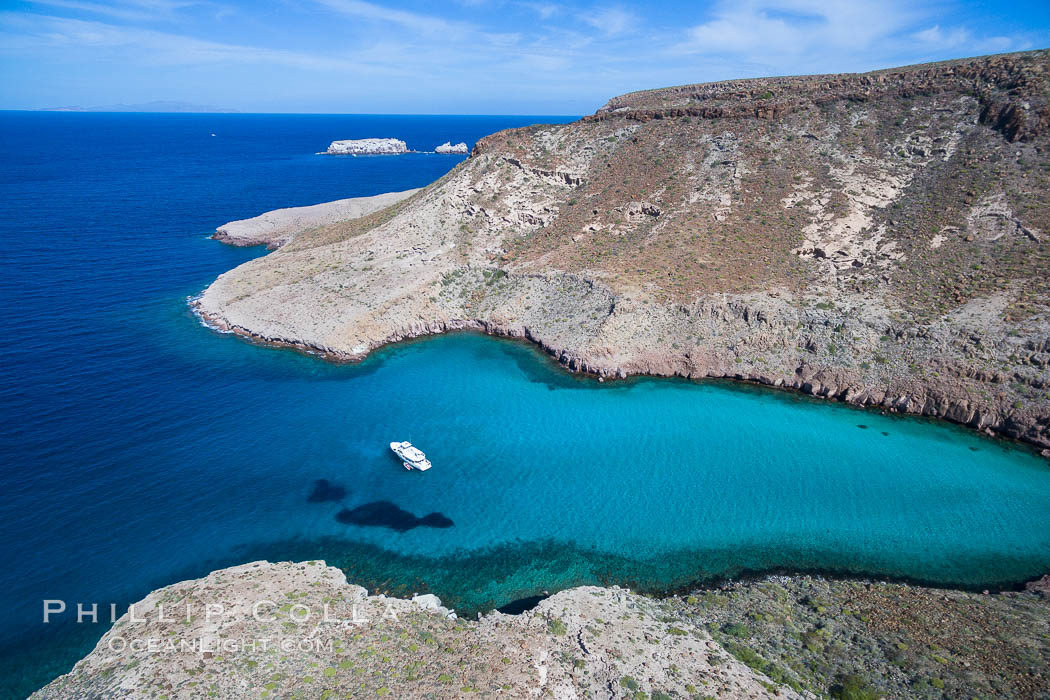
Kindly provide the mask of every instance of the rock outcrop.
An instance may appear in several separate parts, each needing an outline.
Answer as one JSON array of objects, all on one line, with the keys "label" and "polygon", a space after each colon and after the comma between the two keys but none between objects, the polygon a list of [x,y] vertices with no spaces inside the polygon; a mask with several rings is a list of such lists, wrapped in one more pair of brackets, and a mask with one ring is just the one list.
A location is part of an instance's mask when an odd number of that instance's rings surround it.
[{"label": "rock outcrop", "polygon": [[264,244],[271,248],[277,248],[288,242],[299,232],[320,226],[361,217],[387,207],[419,191],[414,189],[401,192],[386,193],[369,197],[348,198],[309,206],[278,209],[247,219],[233,221],[219,226],[212,238],[234,246],[251,246]]},{"label": "rock outcrop", "polygon": [[367,138],[369,139],[346,140],[338,140],[332,142],[325,153],[337,155],[373,155],[400,154],[408,152],[407,144],[401,140],[390,138]]},{"label": "rock outcrop", "polygon": [[305,348],[349,361],[398,339],[462,328],[531,339],[569,369],[615,378],[635,374],[742,379],[890,411],[939,417],[1050,448],[1050,135],[1043,126],[1050,86],[1050,53],[1041,51],[850,75],[739,81],[663,89],[616,98],[595,115],[574,123],[507,130],[484,138],[452,173],[386,211],[305,232],[280,250],[220,276],[195,303],[203,319],[260,341]]},{"label": "rock outcrop", "polygon": [[454,145],[449,142],[446,142],[434,148],[436,153],[445,154],[466,154],[469,152],[466,143],[461,142]]}]

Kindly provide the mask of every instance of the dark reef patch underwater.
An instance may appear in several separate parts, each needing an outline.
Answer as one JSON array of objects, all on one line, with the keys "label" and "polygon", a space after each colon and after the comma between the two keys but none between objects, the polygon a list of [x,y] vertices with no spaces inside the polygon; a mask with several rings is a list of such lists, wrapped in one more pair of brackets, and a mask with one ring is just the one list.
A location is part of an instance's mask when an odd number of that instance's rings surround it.
[{"label": "dark reef patch underwater", "polygon": [[[206,238],[216,225],[271,209],[422,186],[444,174],[459,158],[418,154],[388,158],[328,158],[313,155],[332,140],[385,133],[406,139],[412,149],[476,139],[497,129],[551,119],[528,117],[430,117],[0,113],[0,246],[0,301],[10,316],[0,371],[0,456],[1,586],[10,604],[0,607],[0,697],[22,697],[64,671],[94,646],[105,625],[40,624],[41,600],[127,605],[158,587],[251,559],[328,560],[361,585],[400,594],[429,591],[468,614],[582,583],[616,583],[654,592],[753,571],[806,570],[900,578],[967,587],[1011,586],[1050,570],[1050,467],[1030,451],[944,424],[885,416],[726,383],[638,379],[603,384],[567,374],[530,346],[464,334],[390,347],[358,366],[338,366],[296,353],[257,347],[200,327],[185,301],[224,271],[265,251],[230,248]],[[407,472],[389,457],[389,442],[408,439],[422,448],[435,465],[428,473]],[[343,507],[360,523],[343,524],[332,517]]]}]

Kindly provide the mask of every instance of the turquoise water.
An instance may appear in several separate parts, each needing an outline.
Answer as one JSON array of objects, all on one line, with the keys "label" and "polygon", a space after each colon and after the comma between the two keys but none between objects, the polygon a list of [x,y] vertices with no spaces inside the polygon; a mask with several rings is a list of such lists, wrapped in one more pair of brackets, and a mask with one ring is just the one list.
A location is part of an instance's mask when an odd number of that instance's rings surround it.
[{"label": "turquoise water", "polygon": [[[291,540],[307,532],[320,539],[326,558],[372,581],[385,580],[402,592],[431,589],[465,609],[489,608],[541,590],[611,580],[654,591],[745,571],[810,570],[879,575],[974,587],[1012,584],[1047,570],[1050,560],[1050,516],[1050,470],[1042,459],[948,425],[886,416],[730,384],[645,379],[606,383],[569,376],[531,347],[465,333],[421,341],[387,350],[359,367],[330,370],[345,379],[276,392],[280,396],[310,395],[308,400],[272,406],[274,417],[255,416],[263,432],[288,428],[308,442],[278,477],[265,467],[254,477],[269,482],[258,491],[224,496],[242,514],[264,499],[272,536]],[[455,523],[449,528],[418,527],[407,531],[343,525],[332,516],[342,509],[385,500],[419,517],[437,511]],[[425,449],[436,467],[424,474],[404,471],[386,449],[387,441],[408,437]],[[342,503],[307,503],[297,496],[316,477],[347,487]],[[305,556],[310,547],[286,541],[287,550]]]},{"label": "turquoise water", "polygon": [[[200,326],[185,303],[215,276],[263,251],[230,248],[205,238],[217,224],[281,206],[422,186],[460,160],[418,155],[393,158],[326,158],[313,153],[333,138],[404,134],[411,147],[476,138],[498,128],[544,120],[532,117],[338,117],[251,115],[0,115],[0,245],[0,301],[7,312],[0,376],[0,557],[0,696],[21,696],[72,666],[100,637],[104,626],[40,625],[41,599],[127,604],[156,587],[253,559],[322,559],[345,568],[356,583],[404,594],[431,590],[465,613],[581,583],[621,583],[655,592],[723,576],[782,569],[883,576],[970,587],[1011,586],[1050,570],[1050,466],[1029,450],[989,440],[948,424],[886,416],[741,385],[645,379],[603,383],[569,375],[529,345],[465,333],[386,348],[358,366],[338,366],[290,351],[258,347]],[[425,448],[435,467],[425,474],[404,471],[386,446],[403,438]],[[337,516],[364,506],[397,528],[343,524]],[[345,491],[339,500],[310,500],[316,480]]]}]

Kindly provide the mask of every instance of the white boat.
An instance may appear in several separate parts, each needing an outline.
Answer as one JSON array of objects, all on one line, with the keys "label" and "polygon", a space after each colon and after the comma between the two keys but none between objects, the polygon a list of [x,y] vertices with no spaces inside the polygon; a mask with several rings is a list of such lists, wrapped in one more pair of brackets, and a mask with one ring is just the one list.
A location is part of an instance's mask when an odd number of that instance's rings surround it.
[{"label": "white boat", "polygon": [[415,447],[408,441],[390,443],[390,448],[397,456],[403,460],[403,466],[409,470],[415,469],[421,471],[425,471],[431,468],[431,464],[422,451]]}]

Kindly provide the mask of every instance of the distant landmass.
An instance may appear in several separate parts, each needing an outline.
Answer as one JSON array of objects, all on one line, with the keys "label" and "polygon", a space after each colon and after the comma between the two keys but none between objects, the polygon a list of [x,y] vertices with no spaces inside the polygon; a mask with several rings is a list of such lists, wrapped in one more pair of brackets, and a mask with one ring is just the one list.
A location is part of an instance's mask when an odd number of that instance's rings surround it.
[{"label": "distant landmass", "polygon": [[208,105],[199,105],[185,102],[173,101],[153,101],[139,104],[119,104],[83,107],[84,106],[67,106],[47,108],[38,111],[87,112],[145,112],[188,113],[238,113],[239,110],[224,108]]}]

